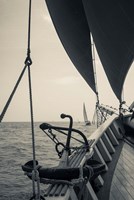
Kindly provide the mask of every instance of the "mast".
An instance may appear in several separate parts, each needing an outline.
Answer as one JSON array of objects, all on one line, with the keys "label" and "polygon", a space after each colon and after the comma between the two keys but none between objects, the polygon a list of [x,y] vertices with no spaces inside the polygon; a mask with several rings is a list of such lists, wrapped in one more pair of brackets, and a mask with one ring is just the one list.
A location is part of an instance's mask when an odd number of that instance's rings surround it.
[{"label": "mast", "polygon": [[98,88],[97,77],[96,68],[95,55],[95,51],[94,42],[91,34],[90,33],[91,41],[91,48],[92,54],[93,68],[95,83],[96,97],[96,105],[94,114],[93,119],[93,123],[95,123],[95,117],[97,120],[97,127],[99,127],[99,124],[100,126],[102,120],[101,119],[99,108],[99,97]]},{"label": "mast", "polygon": [[97,124],[97,128],[107,119],[107,115],[109,112],[109,110],[104,107],[105,106],[100,105],[99,98],[98,88],[97,77],[96,69],[95,56],[95,45],[92,37],[91,35],[91,39],[92,53],[93,66],[94,78],[95,82],[96,98],[96,104],[95,111],[93,117],[92,123],[95,124],[95,120]]},{"label": "mast", "polygon": [[93,68],[95,83],[96,97],[96,99],[99,104],[99,97],[98,90],[97,77],[96,69],[95,56],[95,51],[94,42],[92,36],[91,37],[91,42],[92,50],[92,54]]}]

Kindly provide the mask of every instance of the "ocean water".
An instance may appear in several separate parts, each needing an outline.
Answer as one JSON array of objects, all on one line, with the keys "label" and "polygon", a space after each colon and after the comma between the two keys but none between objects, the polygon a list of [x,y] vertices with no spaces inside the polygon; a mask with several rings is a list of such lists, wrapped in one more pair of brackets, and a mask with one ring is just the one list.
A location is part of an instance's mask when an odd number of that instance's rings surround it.
[{"label": "ocean water", "polygon": [[[30,123],[26,122],[2,122],[0,125],[0,200],[29,200],[32,195],[32,182],[24,173],[21,166],[25,164],[28,161],[33,159],[32,148],[32,140],[31,127]],[[44,133],[38,126],[42,123],[37,122],[34,124],[35,132],[35,138],[36,156],[36,160],[38,160],[39,164],[45,167],[50,167],[55,166],[59,163],[59,158],[55,150],[55,145]],[[92,134],[95,129],[95,126],[84,126],[83,123],[74,122],[74,128],[81,130],[87,137]],[[50,123],[57,126],[61,126],[68,127],[68,123],[58,122]],[[66,137],[58,133],[57,136],[62,142],[66,142]],[[45,188],[43,184],[41,184],[41,191],[42,195]],[[71,145],[73,145],[77,142],[73,141]],[[80,136],[75,136],[78,137]]]}]

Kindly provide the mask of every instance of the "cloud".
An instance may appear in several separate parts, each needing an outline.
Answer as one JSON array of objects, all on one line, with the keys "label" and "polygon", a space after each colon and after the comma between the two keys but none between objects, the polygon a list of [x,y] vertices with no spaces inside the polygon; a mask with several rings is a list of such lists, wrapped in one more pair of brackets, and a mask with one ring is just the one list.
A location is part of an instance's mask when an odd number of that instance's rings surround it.
[{"label": "cloud", "polygon": [[80,81],[80,78],[79,77],[71,76],[66,76],[68,77],[64,77],[56,79],[50,80],[52,81],[56,84],[63,85],[70,85],[71,83],[71,85],[79,82],[77,81]]}]

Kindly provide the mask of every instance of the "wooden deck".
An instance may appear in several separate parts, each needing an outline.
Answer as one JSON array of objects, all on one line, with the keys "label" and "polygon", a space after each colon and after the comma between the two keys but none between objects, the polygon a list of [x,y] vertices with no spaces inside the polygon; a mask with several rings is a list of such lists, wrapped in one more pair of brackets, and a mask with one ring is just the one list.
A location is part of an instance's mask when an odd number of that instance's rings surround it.
[{"label": "wooden deck", "polygon": [[126,143],[125,143],[122,150],[120,157],[115,170],[113,178],[112,183],[110,194],[110,200],[134,200],[134,148],[133,148],[129,145]]}]

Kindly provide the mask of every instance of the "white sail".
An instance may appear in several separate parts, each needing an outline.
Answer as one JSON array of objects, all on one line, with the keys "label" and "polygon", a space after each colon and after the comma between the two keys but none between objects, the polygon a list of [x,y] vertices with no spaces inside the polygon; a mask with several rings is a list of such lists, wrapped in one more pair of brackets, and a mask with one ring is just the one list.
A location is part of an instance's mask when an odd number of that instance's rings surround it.
[{"label": "white sail", "polygon": [[85,103],[83,103],[83,113],[85,125],[91,125],[90,121],[88,119],[86,110],[85,105]]}]

